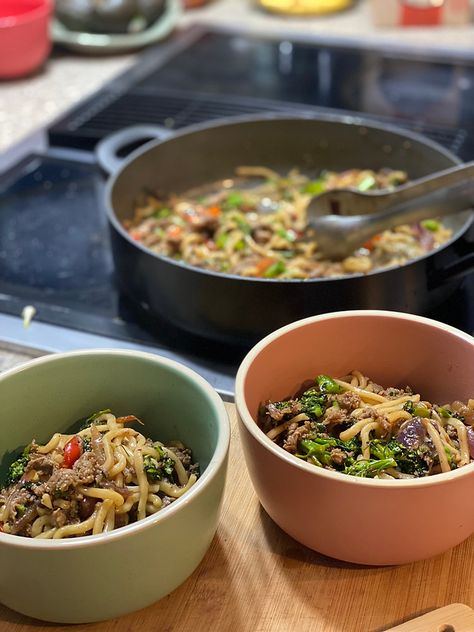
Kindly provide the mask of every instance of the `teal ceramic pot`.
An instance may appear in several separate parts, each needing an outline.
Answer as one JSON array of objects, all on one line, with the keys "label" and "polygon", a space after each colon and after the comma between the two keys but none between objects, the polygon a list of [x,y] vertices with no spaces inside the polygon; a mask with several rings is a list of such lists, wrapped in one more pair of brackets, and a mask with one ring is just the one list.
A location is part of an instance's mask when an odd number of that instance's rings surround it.
[{"label": "teal ceramic pot", "polygon": [[0,375],[0,425],[1,437],[0,474],[3,478],[14,453],[34,439],[44,443],[56,432],[71,432],[75,421],[97,410],[109,408],[117,415],[134,414],[146,423],[139,431],[155,440],[165,441],[178,439],[193,450],[193,459],[199,463],[201,475],[194,486],[169,506],[142,520],[108,533],[60,540],[41,540],[0,533],[0,601],[12,609],[29,616],[48,621],[66,623],[82,623],[114,618],[150,605],[175,589],[195,570],[206,552],[216,531],[225,483],[230,432],[226,410],[218,395],[204,379],[180,364],[155,355],[133,351],[87,350],[43,357]]}]

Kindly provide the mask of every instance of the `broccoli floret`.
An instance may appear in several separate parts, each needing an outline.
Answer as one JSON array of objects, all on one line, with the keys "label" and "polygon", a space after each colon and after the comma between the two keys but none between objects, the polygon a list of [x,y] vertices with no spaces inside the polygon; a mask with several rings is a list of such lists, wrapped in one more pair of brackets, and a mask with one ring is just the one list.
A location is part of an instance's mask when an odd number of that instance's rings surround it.
[{"label": "broccoli floret", "polygon": [[23,451],[22,455],[10,465],[6,478],[5,487],[19,480],[23,474],[26,467],[29,461],[29,457],[30,451],[31,446],[27,446]]},{"label": "broccoli floret", "polygon": [[163,478],[163,474],[158,460],[150,455],[146,455],[143,459],[143,467],[146,474],[149,479],[153,481],[158,481]]},{"label": "broccoli floret", "polygon": [[165,473],[169,476],[173,474],[175,467],[175,463],[173,459],[167,455],[165,451],[159,445],[155,447],[160,459],[160,463],[161,467]]},{"label": "broccoli floret", "polygon": [[427,465],[423,458],[421,453],[417,450],[411,450],[400,444],[397,440],[393,439],[387,442],[377,439],[370,441],[370,452],[373,457],[380,460],[387,459],[393,459],[396,463],[396,467],[403,473],[416,476],[420,476],[426,473]]},{"label": "broccoli floret", "polygon": [[360,443],[355,439],[346,442],[332,437],[316,437],[311,439],[302,439],[298,445],[300,452],[297,456],[306,459],[319,466],[330,466],[337,467],[332,456],[332,450],[337,447],[346,453],[343,465],[350,461],[352,464],[354,455],[360,448]]},{"label": "broccoli floret", "polygon": [[302,439],[299,443],[299,448],[302,453],[297,455],[307,460],[310,459],[312,463],[319,466],[332,465],[331,452],[333,448],[337,447],[337,440],[333,438],[321,439],[323,438],[316,438],[312,439]]},{"label": "broccoli floret", "polygon": [[166,474],[169,478],[174,473],[175,465],[173,459],[166,455],[166,453],[162,450],[160,446],[154,446],[157,452],[158,458],[148,455],[144,456],[143,463],[144,470],[148,478],[153,481],[160,481]]},{"label": "broccoli floret", "polygon": [[404,404],[403,409],[410,413],[411,415],[425,418],[429,418],[431,415],[431,411],[425,404],[418,402],[414,402],[410,400]]},{"label": "broccoli floret", "polygon": [[342,392],[343,388],[336,383],[334,379],[326,375],[322,374],[316,377],[316,382],[318,383],[321,393],[326,393],[337,394]]},{"label": "broccoli floret", "polygon": [[326,407],[327,399],[320,391],[315,388],[306,391],[300,398],[301,411],[313,419],[323,416]]},{"label": "broccoli floret", "polygon": [[464,423],[465,421],[464,417],[458,412],[454,411],[451,410],[445,407],[440,406],[436,406],[436,412],[441,416],[445,418],[448,418],[453,417],[458,419]]},{"label": "broccoli floret", "polygon": [[394,459],[388,458],[387,459],[367,460],[358,460],[345,467],[344,472],[346,474],[361,477],[368,477],[372,478],[382,471],[388,468],[396,467],[397,463]]},{"label": "broccoli floret", "polygon": [[283,401],[273,402],[273,404],[278,410],[282,410],[289,407],[291,404],[291,400],[285,400]]},{"label": "broccoli floret", "polygon": [[445,418],[449,418],[449,417],[453,416],[453,413],[445,407],[437,406],[436,409],[437,413],[441,416]]}]

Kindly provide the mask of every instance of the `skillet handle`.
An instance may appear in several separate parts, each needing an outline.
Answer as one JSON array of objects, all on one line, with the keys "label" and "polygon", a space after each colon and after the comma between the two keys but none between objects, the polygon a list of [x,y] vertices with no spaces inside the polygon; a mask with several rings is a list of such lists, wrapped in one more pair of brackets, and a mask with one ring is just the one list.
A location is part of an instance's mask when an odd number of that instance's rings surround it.
[{"label": "skillet handle", "polygon": [[156,125],[138,125],[128,127],[111,134],[100,141],[97,145],[95,151],[96,158],[100,166],[109,174],[113,174],[117,172],[128,157],[119,157],[119,152],[128,146],[133,145],[145,144],[151,140],[164,140],[172,136],[173,132],[167,128]]}]

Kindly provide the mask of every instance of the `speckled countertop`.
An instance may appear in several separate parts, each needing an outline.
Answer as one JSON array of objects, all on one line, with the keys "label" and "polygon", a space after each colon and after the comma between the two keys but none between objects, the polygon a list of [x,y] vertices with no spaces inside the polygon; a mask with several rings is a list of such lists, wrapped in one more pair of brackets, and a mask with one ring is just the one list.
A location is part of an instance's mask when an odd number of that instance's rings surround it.
[{"label": "speckled countertop", "polygon": [[[215,0],[205,7],[186,12],[180,20],[180,27],[195,22],[230,25],[253,32],[295,33],[326,37],[402,46],[435,48],[446,51],[467,49],[474,53],[474,24],[461,27],[386,29],[377,28],[372,23],[369,0],[359,0],[349,11],[322,17],[292,18],[266,13],[258,9],[252,0]],[[132,64],[136,57],[132,54],[103,57],[83,56],[63,50],[54,52],[41,72],[26,79],[0,83],[0,151],[4,151],[37,128],[46,125],[64,111],[99,88],[103,84]]]}]

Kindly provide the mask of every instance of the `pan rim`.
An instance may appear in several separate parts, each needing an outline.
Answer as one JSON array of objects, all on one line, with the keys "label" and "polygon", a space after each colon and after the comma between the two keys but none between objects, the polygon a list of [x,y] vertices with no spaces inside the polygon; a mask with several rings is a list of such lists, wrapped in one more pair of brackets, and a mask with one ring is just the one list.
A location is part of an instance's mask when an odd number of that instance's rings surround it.
[{"label": "pan rim", "polygon": [[133,247],[165,264],[182,268],[187,271],[202,275],[247,283],[299,284],[333,282],[370,277],[387,272],[406,268],[445,250],[462,237],[474,223],[474,210],[467,209],[451,217],[458,217],[465,214],[466,218],[450,239],[433,250],[406,262],[372,270],[366,273],[356,273],[325,277],[298,279],[274,279],[244,276],[211,270],[191,265],[183,261],[173,259],[155,252],[132,238],[122,225],[115,212],[112,202],[113,190],[119,179],[133,162],[155,148],[183,137],[213,129],[240,125],[281,121],[312,121],[333,123],[362,128],[368,128],[372,130],[392,134],[402,140],[406,140],[427,147],[448,159],[453,165],[462,163],[461,159],[452,152],[435,141],[418,133],[390,124],[381,123],[368,117],[350,114],[330,113],[316,113],[307,111],[297,115],[275,112],[225,117],[184,127],[164,139],[154,139],[135,149],[124,161],[118,170],[109,177],[105,190],[107,216],[111,225],[118,234]]}]

